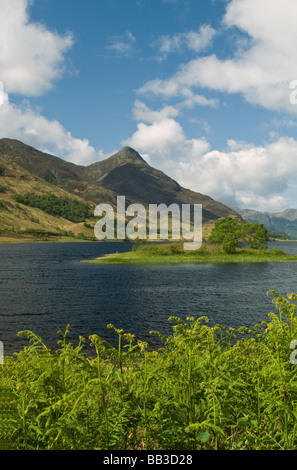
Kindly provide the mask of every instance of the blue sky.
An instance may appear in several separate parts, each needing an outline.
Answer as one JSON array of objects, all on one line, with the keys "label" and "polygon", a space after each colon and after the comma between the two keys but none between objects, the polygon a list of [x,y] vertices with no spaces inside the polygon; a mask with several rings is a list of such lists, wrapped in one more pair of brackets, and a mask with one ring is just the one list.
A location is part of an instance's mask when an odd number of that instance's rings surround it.
[{"label": "blue sky", "polygon": [[231,205],[275,212],[290,207],[297,207],[297,105],[289,98],[294,91],[289,84],[297,78],[296,20],[297,5],[295,0],[89,0],[0,0],[0,137],[11,137],[75,163],[85,165],[104,159],[127,145],[136,149],[151,165],[164,171],[184,186]]}]

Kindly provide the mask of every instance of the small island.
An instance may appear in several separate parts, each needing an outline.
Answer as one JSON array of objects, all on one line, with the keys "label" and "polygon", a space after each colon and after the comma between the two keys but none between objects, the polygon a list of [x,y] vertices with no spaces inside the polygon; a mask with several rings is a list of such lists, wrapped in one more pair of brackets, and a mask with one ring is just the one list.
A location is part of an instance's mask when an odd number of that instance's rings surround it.
[{"label": "small island", "polygon": [[287,254],[282,250],[275,248],[269,250],[266,245],[268,238],[267,231],[262,224],[255,224],[243,221],[233,217],[227,217],[216,221],[208,238],[204,241],[198,250],[185,251],[181,242],[175,243],[152,243],[141,241],[134,243],[131,251],[122,253],[111,253],[95,259],[86,261],[86,263],[97,264],[175,264],[194,263],[198,264],[217,263],[255,263],[278,262],[297,262],[297,256],[292,254]]},{"label": "small island", "polygon": [[119,253],[112,253],[96,259],[84,261],[85,263],[98,264],[173,264],[195,263],[197,264],[218,263],[238,263],[293,262],[297,261],[297,255],[287,254],[280,249],[262,250],[239,248],[235,254],[229,254],[221,251],[219,247],[214,247],[204,243],[199,250],[193,251],[183,251],[183,244],[171,244],[157,245],[149,244],[140,247],[129,252]]}]

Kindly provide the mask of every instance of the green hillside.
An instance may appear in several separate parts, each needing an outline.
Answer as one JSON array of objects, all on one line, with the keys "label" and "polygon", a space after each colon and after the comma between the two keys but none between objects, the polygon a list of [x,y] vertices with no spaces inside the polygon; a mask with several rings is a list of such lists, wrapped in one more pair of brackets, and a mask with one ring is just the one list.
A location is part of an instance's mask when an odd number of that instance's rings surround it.
[{"label": "green hillside", "polygon": [[[94,222],[92,218],[94,203],[86,201],[30,173],[16,163],[1,159],[0,164],[0,240],[5,242],[17,240],[27,241],[44,240],[71,240],[77,237],[81,240],[92,239],[94,235],[93,228]],[[78,213],[81,217],[74,218]]]},{"label": "green hillside", "polygon": [[43,239],[59,239],[62,235],[67,238],[75,236],[81,239],[94,239],[94,227],[96,220],[93,216],[95,206],[101,203],[109,203],[115,208],[118,196],[125,196],[127,206],[133,203],[140,203],[146,208],[151,204],[176,204],[181,208],[183,204],[203,204],[204,233],[208,232],[208,225],[220,218],[228,216],[238,216],[237,212],[207,196],[182,187],[175,181],[159,170],[152,167],[133,149],[126,147],[107,159],[84,167],[66,161],[58,157],[42,152],[19,141],[10,139],[0,139],[0,235],[1,241],[20,239],[30,240]]}]

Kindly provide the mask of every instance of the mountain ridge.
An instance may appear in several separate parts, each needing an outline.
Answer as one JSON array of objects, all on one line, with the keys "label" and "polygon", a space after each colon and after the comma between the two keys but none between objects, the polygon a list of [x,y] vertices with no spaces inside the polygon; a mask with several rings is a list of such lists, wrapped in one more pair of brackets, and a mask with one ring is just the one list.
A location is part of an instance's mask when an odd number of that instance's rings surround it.
[{"label": "mountain ridge", "polygon": [[104,199],[115,204],[117,195],[126,196],[127,204],[137,202],[146,205],[151,203],[180,204],[186,204],[203,203],[203,214],[205,220],[215,219],[229,215],[238,215],[235,211],[224,204],[200,193],[182,187],[174,180],[161,171],[152,167],[142,158],[138,152],[130,147],[125,147],[115,154],[105,160],[99,161],[87,166],[77,165],[50,154],[44,153],[19,141],[11,139],[0,139],[0,158],[15,162],[31,173],[51,183],[62,187],[71,193],[77,194],[84,199],[98,204]]},{"label": "mountain ridge", "polygon": [[[208,196],[183,187],[177,182],[163,172],[149,165],[138,152],[130,147],[125,147],[107,159],[85,166],[72,163],[50,154],[42,152],[15,139],[0,139],[0,171],[2,166],[4,170],[0,176],[0,230],[9,230],[9,223],[13,226],[19,226],[19,221],[22,230],[28,227],[28,220],[38,219],[42,221],[42,213],[35,208],[35,213],[32,209],[16,203],[14,198],[16,194],[23,196],[30,194],[37,194],[44,195],[50,193],[65,199],[74,197],[82,203],[87,203],[93,212],[96,205],[102,202],[117,206],[117,196],[125,196],[126,206],[135,203],[143,204],[147,209],[149,204],[177,204],[181,207],[185,204],[202,204],[204,224],[230,215],[240,217],[238,213],[224,204]],[[69,221],[63,221],[58,218],[51,221],[50,229],[54,230],[55,226],[63,230],[69,228]],[[91,227],[90,221],[86,221],[78,227],[81,232],[91,237],[92,231],[86,230],[86,226]],[[77,232],[78,228],[73,225],[73,230]],[[41,221],[37,227],[41,229]]]},{"label": "mountain ridge", "polygon": [[252,209],[242,209],[235,206],[231,206],[234,210],[240,214],[242,218],[251,222],[256,223],[261,223],[265,226],[268,231],[272,232],[276,232],[276,238],[278,233],[279,235],[283,235],[292,239],[297,239],[297,209],[289,208],[279,212],[263,212]]}]

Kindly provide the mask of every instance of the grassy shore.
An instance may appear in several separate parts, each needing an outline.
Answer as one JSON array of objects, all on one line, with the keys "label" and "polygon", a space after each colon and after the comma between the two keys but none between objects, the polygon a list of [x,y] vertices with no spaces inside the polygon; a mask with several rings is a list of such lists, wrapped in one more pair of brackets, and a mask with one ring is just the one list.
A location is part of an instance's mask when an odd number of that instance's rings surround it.
[{"label": "grassy shore", "polygon": [[268,250],[264,249],[261,250],[238,248],[236,254],[225,254],[219,246],[203,245],[199,250],[187,251],[183,251],[183,244],[148,245],[139,246],[140,247],[129,252],[119,253],[111,253],[93,260],[87,260],[86,263],[97,264],[161,264],[206,263],[249,263],[282,262],[297,262],[297,256],[283,252],[283,250],[275,249]]}]

